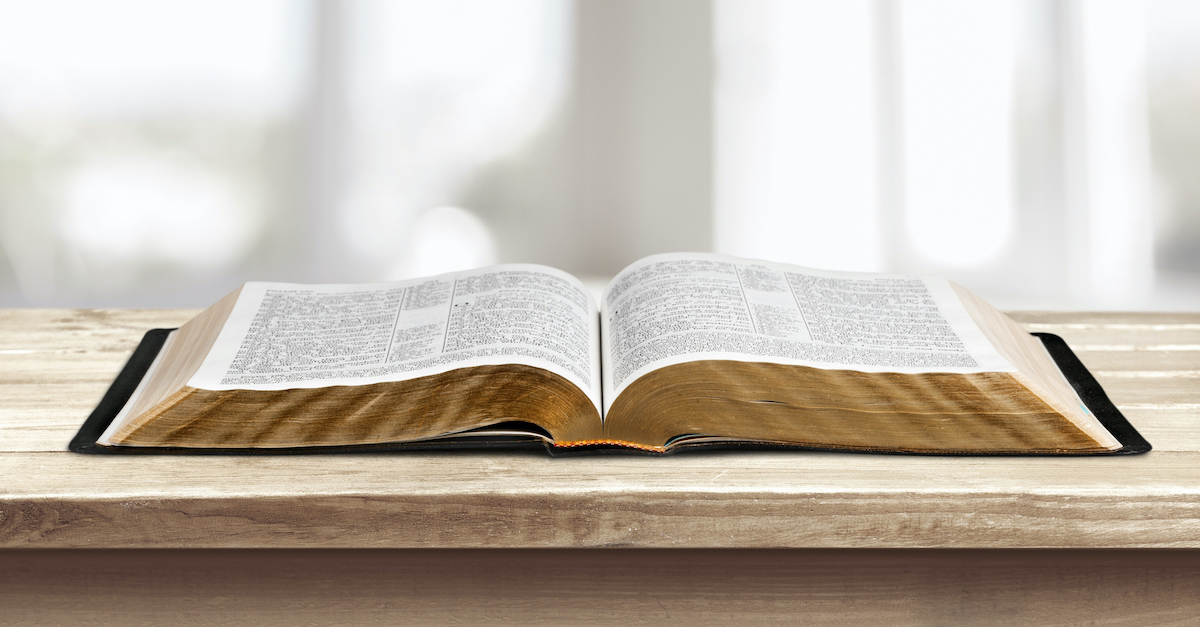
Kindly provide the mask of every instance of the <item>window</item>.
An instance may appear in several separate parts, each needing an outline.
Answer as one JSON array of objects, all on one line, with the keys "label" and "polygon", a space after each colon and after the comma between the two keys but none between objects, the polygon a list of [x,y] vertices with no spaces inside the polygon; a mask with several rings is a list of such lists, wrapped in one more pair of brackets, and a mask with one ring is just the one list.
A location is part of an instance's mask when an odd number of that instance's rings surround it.
[{"label": "window", "polygon": [[1187,0],[1013,0],[975,4],[942,0],[538,0],[171,2],[53,0],[35,3],[0,0],[0,306],[203,306],[247,280],[368,282],[507,261],[546,263],[599,282],[639,256],[671,250],[711,250],[831,268],[929,273],[950,276],[1006,308],[1200,308],[1200,18]]}]

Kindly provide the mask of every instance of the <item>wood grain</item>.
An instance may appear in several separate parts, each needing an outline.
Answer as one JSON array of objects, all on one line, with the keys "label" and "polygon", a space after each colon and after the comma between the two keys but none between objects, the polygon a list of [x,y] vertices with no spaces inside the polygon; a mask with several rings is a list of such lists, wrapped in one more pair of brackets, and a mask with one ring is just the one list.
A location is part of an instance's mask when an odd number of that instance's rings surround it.
[{"label": "wood grain", "polygon": [[423,454],[268,457],[95,457],[67,453],[65,446],[148,328],[178,326],[197,312],[134,310],[0,310],[0,546],[13,548],[432,547],[691,547],[1200,548],[1200,377],[1200,314],[1013,313],[1030,330],[1058,333],[1068,341],[1135,426],[1157,447],[1153,453],[1135,457],[1079,459],[1015,458],[1000,459],[800,453],[698,454],[663,458],[601,457],[553,459],[537,454]]},{"label": "wood grain", "polygon": [[1200,613],[1200,563],[1193,552],[969,551],[557,550],[477,551],[74,551],[0,551],[0,621],[7,625],[87,624],[92,625],[372,625],[425,624],[618,625],[658,624],[815,625],[1031,625],[1193,624]]}]

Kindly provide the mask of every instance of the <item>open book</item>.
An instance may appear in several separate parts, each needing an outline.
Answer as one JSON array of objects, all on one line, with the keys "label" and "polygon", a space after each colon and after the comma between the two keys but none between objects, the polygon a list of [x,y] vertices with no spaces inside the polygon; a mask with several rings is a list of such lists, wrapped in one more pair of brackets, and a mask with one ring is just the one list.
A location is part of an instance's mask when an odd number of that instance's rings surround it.
[{"label": "open book", "polygon": [[710,254],[664,254],[635,261],[609,284],[598,307],[582,282],[558,269],[534,265],[503,265],[403,282],[353,285],[246,284],[175,331],[152,330],[71,446],[83,452],[262,452],[545,445],[552,450],[635,450],[662,453],[685,448],[755,446],[928,453],[1035,454],[1092,454],[1149,450],[1059,338],[1031,336],[987,303],[953,283],[937,278],[821,271]]}]

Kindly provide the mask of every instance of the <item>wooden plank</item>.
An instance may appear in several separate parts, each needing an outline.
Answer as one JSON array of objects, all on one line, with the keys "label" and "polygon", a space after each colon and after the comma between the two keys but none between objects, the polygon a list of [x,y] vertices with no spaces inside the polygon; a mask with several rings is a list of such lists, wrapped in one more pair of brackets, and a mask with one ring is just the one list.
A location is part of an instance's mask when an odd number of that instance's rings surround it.
[{"label": "wooden plank", "polygon": [[1200,402],[1200,378],[1189,376],[1158,377],[1153,375],[1133,376],[1116,376],[1107,371],[1092,372],[1109,397],[1117,404],[1145,404],[1152,403],[1170,405],[1190,405]]},{"label": "wooden plank", "polygon": [[0,387],[17,384],[43,384],[96,383],[106,386],[112,381],[131,354],[130,350],[126,351],[51,353],[29,353],[0,355]]},{"label": "wooden plank", "polygon": [[1124,405],[1119,404],[1118,409],[1152,445],[1157,452],[1195,452],[1200,451],[1200,404],[1163,406],[1150,406],[1130,404]]},{"label": "wooden plank", "polygon": [[[1138,344],[1195,344],[1200,334],[1200,313],[1092,312],[1007,312],[1009,316],[1031,332],[1047,332],[1059,335],[1072,344],[1100,344],[1105,345]],[[1170,338],[1170,342],[1159,342],[1160,337]]]},{"label": "wooden plank", "polygon": [[1144,456],[1108,458],[957,458],[785,453],[684,455],[666,459],[617,457],[550,459],[537,455],[410,455],[265,457],[141,457],[99,458],[55,453],[5,454],[2,473],[5,493],[0,501],[0,545],[12,548],[56,547],[245,548],[627,547],[966,548],[1013,547],[1107,548],[1200,548],[1200,454],[1156,452]]},{"label": "wooden plank", "polygon": [[1041,324],[1063,327],[1081,327],[1099,325],[1118,327],[1123,325],[1152,326],[1165,326],[1194,325],[1200,322],[1200,314],[1193,312],[1129,312],[1047,311],[1011,311],[1006,313],[1017,322],[1027,326]]},{"label": "wooden plank", "polygon": [[[111,380],[83,383],[65,383],[57,382],[14,384],[0,384],[0,453],[41,451],[65,452],[67,444],[100,400],[110,384]],[[3,372],[4,361],[0,358],[0,372]],[[117,370],[123,362],[122,357],[116,363]],[[48,380],[58,377],[43,377]]]},{"label": "wooden plank", "polygon": [[1200,365],[1200,350],[1192,351],[1174,351],[1126,350],[1112,351],[1074,350],[1076,355],[1093,372],[1115,371],[1126,372],[1140,371],[1147,372],[1196,372]]},{"label": "wooden plank", "polygon": [[90,351],[110,351],[123,352],[132,350],[147,330],[154,328],[170,328],[178,326],[197,314],[199,310],[134,310],[90,309],[8,309],[0,311],[0,351],[25,350],[34,349],[44,351],[77,350],[83,347]]},{"label": "wooden plank", "polygon": [[0,551],[0,601],[6,625],[88,624],[130,626],[175,624],[303,625],[312,624],[367,625],[472,623],[538,625],[729,624],[744,625],[960,625],[1191,624],[1200,613],[1200,561],[1193,551],[1143,554],[1085,551],[746,551],[742,550],[536,551],[85,551]]},{"label": "wooden plank", "polygon": [[83,457],[62,450],[147,328],[177,326],[195,311],[0,310],[0,545],[12,547],[414,547],[477,546],[486,547],[671,546],[812,547],[1200,547],[1200,406],[1199,351],[1144,349],[1148,346],[1182,346],[1200,326],[1200,315],[1082,314],[1017,314],[1018,319],[1101,346],[1122,332],[1135,349],[1087,349],[1080,353],[1127,416],[1159,448],[1143,457],[1093,459],[908,457],[830,454],[735,454],[683,455],[665,459],[621,458],[550,459],[538,454],[484,454],[262,457]]}]

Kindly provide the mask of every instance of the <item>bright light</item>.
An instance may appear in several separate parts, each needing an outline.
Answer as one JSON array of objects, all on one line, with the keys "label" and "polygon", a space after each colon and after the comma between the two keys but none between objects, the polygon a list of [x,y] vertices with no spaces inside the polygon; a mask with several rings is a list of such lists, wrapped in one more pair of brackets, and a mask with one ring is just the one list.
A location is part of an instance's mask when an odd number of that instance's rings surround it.
[{"label": "bright light", "polygon": [[67,181],[64,208],[59,220],[62,235],[86,256],[103,264],[109,260],[132,262],[166,262],[194,268],[224,267],[236,261],[247,249],[256,233],[256,225],[251,222],[247,199],[224,180],[200,168],[158,160],[106,162],[83,166]]},{"label": "bright light", "polygon": [[953,266],[979,265],[996,257],[1008,243],[1013,217],[1013,100],[1017,34],[1017,4],[1011,1],[965,2],[958,0],[906,0],[900,4],[903,198],[908,237],[918,252],[932,261]]},{"label": "bright light", "polygon": [[860,0],[851,2],[780,1],[760,2],[717,2],[717,112],[715,248],[721,252],[825,268],[869,271],[882,269],[882,250],[877,195],[877,143],[872,2]]},{"label": "bright light", "polygon": [[86,0],[40,0],[36,2],[0,1],[0,111],[31,113],[66,111],[142,110],[169,107],[245,110],[249,106],[282,107],[291,99],[300,79],[298,13],[284,0],[245,2],[237,0],[108,0],[99,3]]},{"label": "bright light", "polygon": [[548,122],[565,89],[569,57],[569,4],[556,0],[445,0],[434,2],[403,0],[360,4],[351,14],[349,154],[352,170],[339,207],[341,234],[350,249],[370,263],[394,263],[421,209],[457,203],[481,168],[518,152]]},{"label": "bright light", "polygon": [[1075,278],[1090,291],[1088,295],[1093,305],[1124,307],[1143,303],[1152,290],[1154,281],[1152,215],[1150,210],[1148,136],[1146,102],[1146,19],[1144,7],[1138,3],[1110,0],[1080,3],[1082,106],[1076,113],[1082,120],[1082,135],[1078,154],[1086,180],[1081,199],[1086,203],[1086,225],[1074,225],[1085,230],[1087,263],[1086,276]]},{"label": "bright light", "polygon": [[464,209],[447,206],[426,211],[413,224],[405,247],[403,261],[393,272],[390,278],[399,279],[431,275],[479,267],[496,263],[495,245],[489,228],[479,217]]}]

